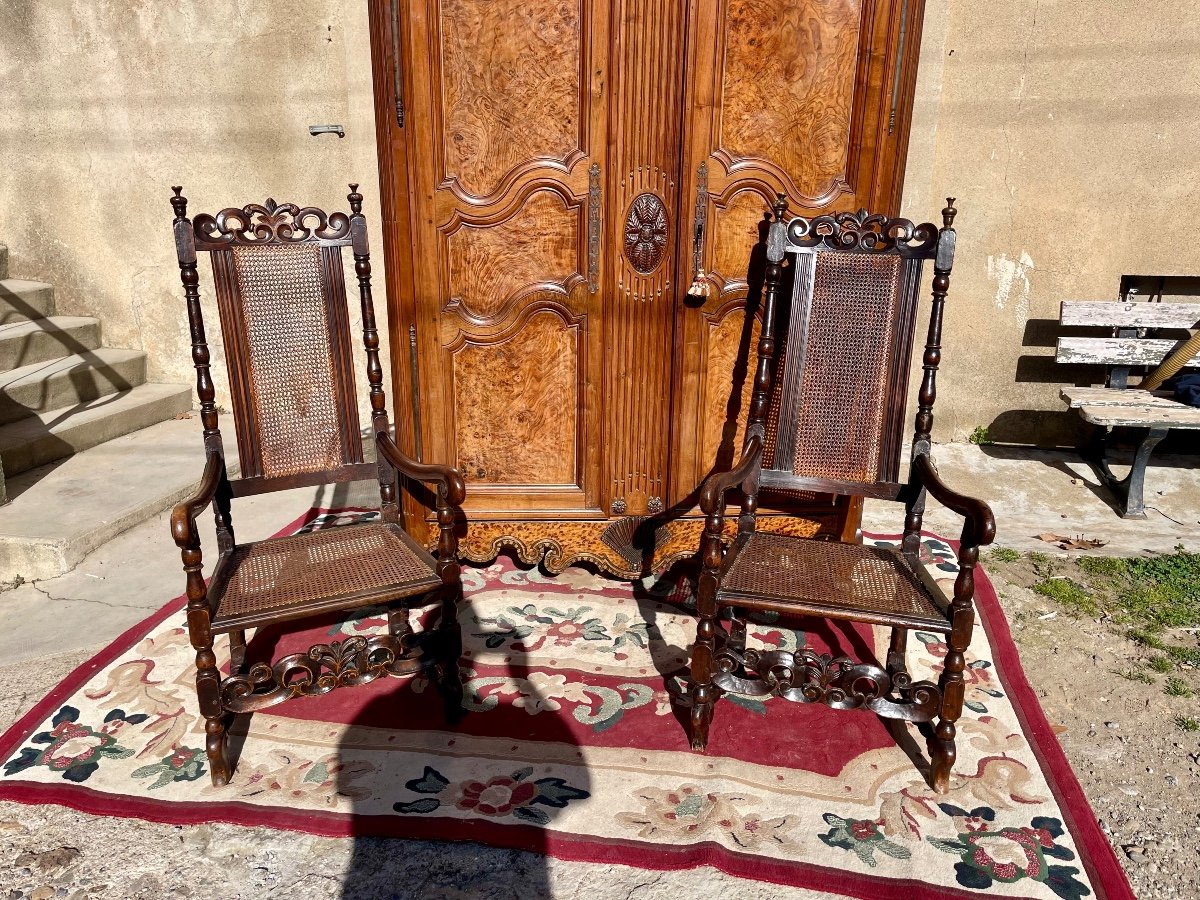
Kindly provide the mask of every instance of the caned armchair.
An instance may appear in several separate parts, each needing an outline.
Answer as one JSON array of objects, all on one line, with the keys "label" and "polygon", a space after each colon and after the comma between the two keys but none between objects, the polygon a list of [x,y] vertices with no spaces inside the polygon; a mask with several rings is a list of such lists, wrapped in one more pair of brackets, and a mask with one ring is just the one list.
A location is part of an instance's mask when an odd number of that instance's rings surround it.
[{"label": "caned armchair", "polygon": [[[226,785],[231,775],[226,732],[232,715],[260,710],[291,698],[433,668],[450,716],[459,714],[462,695],[458,664],[462,649],[456,609],[462,592],[453,522],[466,494],[463,479],[453,467],[420,464],[407,457],[390,437],[370,282],[371,270],[361,193],[351,184],[350,215],[268,201],[189,219],[181,187],[173,188],[174,233],[189,319],[206,462],[198,492],[172,510],[171,529],[186,572],[187,624],[197,661],[196,684],[213,785]],[[269,491],[377,478],[381,499],[379,520],[243,544],[235,543],[230,500]],[[246,666],[247,630],[380,603],[388,605],[388,633],[319,645],[273,662]],[[218,417],[198,285],[197,252],[210,253],[225,348],[241,476],[229,478]],[[359,428],[342,252],[352,249],[360,296],[376,463],[366,462]],[[400,526],[396,473],[435,486],[439,539],[434,559]],[[215,509],[217,556],[209,585],[205,584],[197,518],[210,503]],[[440,627],[415,635],[409,623],[409,605],[441,601]],[[221,633],[230,637],[229,674],[220,671],[213,641]]]},{"label": "caned armchair", "polygon": [[[786,198],[779,196],[770,228],[758,360],[742,456],[732,469],[712,474],[702,486],[700,504],[707,518],[701,545],[702,571],[698,586],[698,631],[692,654],[692,747],[705,749],[716,702],[726,692],[871,711],[882,717],[921,723],[938,719],[929,741],[932,787],[946,792],[955,757],[956,722],[964,706],[964,663],[975,620],[973,575],[980,546],[992,542],[996,527],[988,505],[952,490],[940,478],[929,455],[943,315],[955,248],[953,199],[943,211],[943,228],[860,212],[785,221]],[[900,550],[756,532],[756,513],[761,489],[823,492],[904,502],[906,513]],[[885,665],[799,649],[796,653],[747,649],[743,609],[850,621],[892,628]],[[922,520],[927,494],[964,517],[953,598],[947,598],[919,562]],[[933,261],[932,302],[908,477],[900,481],[902,430],[922,264]],[[939,682],[912,682],[904,661],[909,628],[945,634],[948,648]],[[787,328],[776,373],[776,316],[785,260],[790,260],[793,287]],[[737,486],[743,496],[737,536],[727,551],[721,541],[727,493]],[[722,609],[730,612],[728,632],[719,621]]]}]

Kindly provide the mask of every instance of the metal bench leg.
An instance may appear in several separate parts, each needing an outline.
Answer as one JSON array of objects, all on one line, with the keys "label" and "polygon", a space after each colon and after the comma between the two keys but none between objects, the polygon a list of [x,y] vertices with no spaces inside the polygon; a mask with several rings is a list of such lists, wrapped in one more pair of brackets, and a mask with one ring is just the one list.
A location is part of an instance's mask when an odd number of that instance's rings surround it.
[{"label": "metal bench leg", "polygon": [[1145,518],[1144,493],[1144,477],[1148,462],[1153,451],[1159,442],[1167,436],[1169,428],[1151,428],[1138,446],[1133,463],[1128,475],[1119,484],[1118,496],[1123,506],[1122,517],[1127,518]]},{"label": "metal bench leg", "polygon": [[1144,481],[1147,464],[1154,449],[1168,433],[1169,428],[1150,428],[1138,447],[1129,473],[1122,480],[1115,477],[1108,464],[1109,430],[1100,427],[1092,442],[1087,448],[1084,455],[1104,484],[1115,495],[1122,517],[1129,519],[1142,519],[1146,517],[1144,502]]}]

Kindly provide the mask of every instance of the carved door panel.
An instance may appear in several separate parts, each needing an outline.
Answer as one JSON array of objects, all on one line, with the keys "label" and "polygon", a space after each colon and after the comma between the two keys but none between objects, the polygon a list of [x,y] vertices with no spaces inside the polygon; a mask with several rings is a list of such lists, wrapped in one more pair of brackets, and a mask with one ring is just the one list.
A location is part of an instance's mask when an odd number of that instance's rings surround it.
[{"label": "carved door panel", "polygon": [[677,278],[680,190],[678,171],[682,132],[684,78],[682,61],[689,0],[612,0],[614,38],[611,48],[611,133],[606,183],[608,251],[602,263],[606,318],[605,346],[604,413],[606,512],[616,515],[642,515],[664,511],[668,485],[671,372],[674,306],[680,292]]},{"label": "carved door panel", "polygon": [[594,49],[606,47],[608,4],[599,0],[414,0],[398,4],[391,24],[405,63],[394,88],[402,99],[407,152],[413,296],[409,313],[413,342],[412,373],[423,456],[457,465],[468,482],[468,516],[589,517],[600,515],[600,385],[604,318],[599,284],[601,172],[607,145],[606,59]]},{"label": "carved door panel", "polygon": [[710,295],[700,303],[677,304],[672,476],[672,500],[684,499],[718,461],[727,465],[740,453],[758,338],[758,321],[746,321],[747,300],[762,262],[750,249],[760,238],[760,225],[777,192],[787,193],[791,214],[806,215],[864,207],[893,215],[897,211],[923,5],[922,0],[715,0],[699,4],[689,30],[688,120],[682,178],[692,208],[684,278],[705,271]]}]

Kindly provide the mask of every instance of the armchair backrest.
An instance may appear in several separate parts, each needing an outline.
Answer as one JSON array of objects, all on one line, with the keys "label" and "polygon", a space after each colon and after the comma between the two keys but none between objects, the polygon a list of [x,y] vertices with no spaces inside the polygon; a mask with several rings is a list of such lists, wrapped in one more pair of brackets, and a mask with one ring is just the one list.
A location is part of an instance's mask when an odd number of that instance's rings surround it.
[{"label": "armchair backrest", "polygon": [[265,205],[254,204],[186,218],[186,199],[175,188],[175,237],[188,308],[206,444],[219,451],[219,436],[195,271],[197,251],[211,254],[241,470],[242,493],[371,476],[374,467],[364,467],[342,255],[343,247],[352,247],[361,290],[375,428],[387,427],[369,282],[369,254],[360,194],[351,186],[351,215],[267,200]]},{"label": "armchair backrest", "polygon": [[[765,304],[778,302],[781,261],[790,259],[792,291],[788,308],[778,310],[782,333],[768,350],[767,366],[772,366],[775,346],[779,346],[778,365],[770,379],[771,395],[765,410],[762,486],[775,489],[817,491],[894,499],[902,488],[899,472],[911,358],[923,263],[934,259],[936,272],[918,436],[927,445],[932,424],[933,380],[940,357],[941,310],[954,253],[953,206],[944,211],[945,227],[857,212],[782,221],[787,202],[780,200],[768,242],[768,263]],[[775,310],[764,309],[764,322],[776,320]]]}]

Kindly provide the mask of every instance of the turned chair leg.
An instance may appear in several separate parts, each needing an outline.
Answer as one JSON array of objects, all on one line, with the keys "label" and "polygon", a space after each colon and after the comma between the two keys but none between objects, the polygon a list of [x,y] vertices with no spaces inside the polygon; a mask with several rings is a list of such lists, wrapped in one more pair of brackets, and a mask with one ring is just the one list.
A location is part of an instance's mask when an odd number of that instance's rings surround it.
[{"label": "turned chair leg", "polygon": [[891,631],[891,636],[889,648],[887,655],[887,670],[889,675],[894,676],[901,673],[907,674],[906,661],[906,655],[908,631],[903,628],[895,627]]},{"label": "turned chair leg", "polygon": [[712,681],[715,666],[716,640],[718,629],[716,601],[711,597],[705,599],[703,587],[698,602],[699,621],[697,628],[697,637],[692,649],[690,669],[692,681],[691,698],[691,748],[702,752],[707,746],[709,730],[716,701],[721,692]]},{"label": "turned chair leg", "polygon": [[730,612],[729,630],[726,647],[739,656],[744,655],[746,647],[747,631],[745,620],[739,617],[737,609],[731,607]]},{"label": "turned chair leg", "polygon": [[412,633],[409,610],[405,602],[401,601],[389,607],[387,611],[389,635],[393,638],[406,650],[405,643]]},{"label": "turned chair leg", "polygon": [[931,758],[931,785],[937,793],[943,794],[949,791],[949,781],[956,758],[956,722],[960,717],[963,709],[965,690],[962,672],[965,667],[965,646],[959,647],[952,643],[945,658],[943,672],[939,682],[943,697],[938,720],[929,746]]},{"label": "turned chair leg", "polygon": [[240,674],[244,669],[247,646],[246,631],[238,630],[229,633],[231,659],[230,664],[230,674]]},{"label": "turned chair leg", "polygon": [[200,711],[205,721],[206,749],[212,783],[216,788],[228,785],[231,775],[227,752],[227,717],[220,700],[220,685],[221,677],[212,646],[212,639],[210,634],[207,638],[207,646],[202,646],[198,649],[196,658],[197,668],[196,682]]}]

